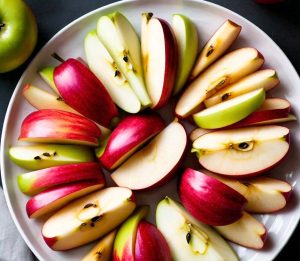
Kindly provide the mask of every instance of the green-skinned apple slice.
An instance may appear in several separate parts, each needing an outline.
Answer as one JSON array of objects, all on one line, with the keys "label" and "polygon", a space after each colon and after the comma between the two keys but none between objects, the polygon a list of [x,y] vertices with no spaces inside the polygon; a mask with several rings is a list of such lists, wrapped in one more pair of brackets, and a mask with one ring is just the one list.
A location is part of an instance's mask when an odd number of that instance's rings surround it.
[{"label": "green-skinned apple slice", "polygon": [[136,209],[136,210],[131,217],[124,222],[118,231],[118,232],[115,239],[114,245],[113,256],[113,260],[117,261],[126,260],[134,260],[135,252],[135,247],[137,231],[138,226],[141,220],[145,218],[148,214],[149,208],[148,206],[143,206]]},{"label": "green-skinned apple slice", "polygon": [[116,12],[101,17],[98,21],[97,26],[97,33],[99,38],[114,60],[117,66],[123,74],[144,107],[151,105],[151,101],[147,92],[143,77],[143,73],[140,42],[138,36],[133,27],[124,15],[118,12]]},{"label": "green-skinned apple slice", "polygon": [[184,91],[176,105],[175,110],[176,115],[181,118],[184,118],[196,112],[203,102],[205,100],[214,94],[219,90],[258,70],[264,64],[264,58],[256,49],[248,47],[236,50],[229,53],[220,59],[197,77]]},{"label": "green-skinned apple slice", "polygon": [[133,211],[136,205],[133,199],[133,195],[132,191],[126,188],[114,187],[110,187],[93,193],[72,202],[58,211],[45,222],[42,229],[42,234],[44,239],[48,246],[54,250],[66,250],[81,246],[97,239],[103,236],[114,229],[126,219]]},{"label": "green-skinned apple slice", "polygon": [[255,111],[260,108],[264,101],[265,97],[265,93],[264,89],[261,89],[245,94],[230,100],[216,105],[199,112],[193,115],[194,122],[201,128],[210,129],[222,128],[235,123],[245,118]]},{"label": "green-skinned apple slice", "polygon": [[191,261],[202,260],[206,261],[217,260],[226,260],[237,261],[238,257],[234,251],[218,233],[207,225],[203,224],[188,214],[184,208],[178,203],[168,197],[158,203],[156,211],[156,220],[157,226],[169,244],[173,260],[178,261],[187,260]]},{"label": "green-skinned apple slice", "polygon": [[269,125],[268,126],[248,127],[236,129],[224,130],[220,130],[208,133],[201,136],[194,142],[192,152],[196,152],[198,158],[201,165],[205,168],[215,173],[226,175],[233,177],[247,177],[257,175],[272,168],[282,160],[289,150],[289,129],[281,126]]},{"label": "green-skinned apple slice", "polygon": [[222,24],[202,49],[196,62],[193,70],[190,76],[191,81],[211,64],[227,51],[227,50],[234,42],[239,35],[242,28],[241,26],[237,24],[230,20],[227,20]]},{"label": "green-skinned apple slice", "polygon": [[196,59],[198,48],[198,36],[196,27],[190,19],[184,15],[180,14],[174,14],[172,17],[172,26],[177,41],[179,56],[178,66],[176,79],[173,93],[176,94],[181,90],[186,82],[194,64]]},{"label": "green-skinned apple slice", "polygon": [[44,81],[49,85],[56,94],[60,96],[59,92],[55,84],[53,76],[54,72],[54,68],[53,66],[49,66],[44,68],[39,71],[39,74]]},{"label": "green-skinned apple slice", "polygon": [[112,256],[113,246],[117,230],[114,230],[100,239],[99,244],[98,242],[94,248],[85,256],[84,257],[81,261],[108,261],[112,260]]},{"label": "green-skinned apple slice", "polygon": [[86,35],[84,43],[85,47],[85,53],[89,67],[91,70],[99,79],[103,84],[109,93],[116,105],[125,111],[131,113],[136,113],[140,111],[141,105],[139,100],[130,86],[123,73],[119,70],[114,61],[108,52],[99,39],[96,30],[93,30]]},{"label": "green-skinned apple slice", "polygon": [[8,152],[9,155],[12,161],[21,167],[32,170],[37,170],[50,167],[61,165],[79,163],[86,162],[90,162],[94,161],[94,156],[93,151],[88,148],[89,147],[74,145],[45,144],[43,145],[19,146],[11,147]]},{"label": "green-skinned apple slice", "polygon": [[211,97],[204,101],[206,107],[210,107],[217,104],[231,99],[243,94],[262,88],[266,91],[271,89],[279,84],[279,80],[277,75],[275,71],[271,69],[265,69],[256,72],[250,75],[245,77],[239,81],[219,91]]}]

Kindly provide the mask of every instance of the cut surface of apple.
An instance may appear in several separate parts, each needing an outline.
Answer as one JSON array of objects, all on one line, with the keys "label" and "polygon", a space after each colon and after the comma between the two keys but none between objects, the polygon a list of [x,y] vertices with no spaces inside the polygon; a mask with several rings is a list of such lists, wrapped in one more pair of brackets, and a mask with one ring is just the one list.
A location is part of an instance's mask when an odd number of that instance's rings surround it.
[{"label": "cut surface of apple", "polygon": [[198,221],[186,212],[184,208],[178,203],[167,197],[158,204],[156,211],[156,222],[158,228],[167,241],[170,248],[173,261],[180,261],[185,260],[194,261],[203,260],[207,261],[218,260],[226,260],[237,261],[238,257],[234,251],[224,239],[214,230],[210,227]]},{"label": "cut surface of apple", "polygon": [[194,142],[192,152],[196,152],[198,158],[201,165],[211,171],[220,174],[239,177],[243,176],[256,175],[268,170],[281,161],[287,153],[289,149],[289,129],[281,126],[271,125],[266,126],[250,127],[236,129],[215,131],[201,136]]},{"label": "cut surface of apple", "polygon": [[181,96],[177,104],[176,105],[175,112],[178,117],[184,118],[195,112],[202,102],[214,94],[220,89],[225,87],[258,70],[264,64],[264,58],[256,49],[248,47],[249,48],[242,48],[229,53],[220,59],[201,74],[188,86]]},{"label": "cut surface of apple", "polygon": [[210,107],[217,104],[231,99],[246,93],[262,88],[267,91],[273,88],[279,84],[279,80],[276,71],[271,69],[263,69],[265,70],[260,70],[249,75],[243,78],[237,82],[222,89],[212,96],[204,101],[206,107]]},{"label": "cut surface of apple", "polygon": [[284,123],[293,121],[297,121],[297,118],[292,114],[288,114],[288,116],[286,117],[273,119],[271,120],[262,121],[253,123],[251,124],[252,126],[255,125],[268,125]]},{"label": "cut surface of apple", "polygon": [[59,92],[55,84],[53,76],[54,74],[54,68],[53,66],[49,66],[44,68],[39,71],[39,74],[44,81],[49,85],[56,94],[60,96]]},{"label": "cut surface of apple", "polygon": [[184,128],[179,122],[172,122],[162,131],[145,147],[139,151],[112,173],[111,177],[117,185],[130,188],[136,190],[149,189],[160,185],[169,180],[176,170],[179,165],[184,154],[187,143],[187,136]]},{"label": "cut surface of apple", "polygon": [[29,199],[26,205],[26,210],[28,217],[33,218],[37,218],[61,208],[73,200],[79,198],[96,190],[100,189],[105,186],[105,181],[104,176],[98,180],[76,182],[69,184],[65,184],[48,189],[36,195]]},{"label": "cut surface of apple", "polygon": [[267,231],[264,225],[255,218],[246,212],[243,212],[243,216],[237,221],[229,225],[223,226],[215,226],[214,228],[225,238],[232,242],[248,248],[259,249],[263,248],[265,240],[267,236]]},{"label": "cut surface of apple", "polygon": [[[104,179],[104,177],[99,164],[95,162],[89,162],[85,163],[69,164],[61,166],[56,166],[48,168],[22,174],[18,176],[18,183],[20,190],[24,193],[28,195],[34,195],[38,193],[51,187],[68,183],[87,180],[95,180],[100,178]],[[48,155],[47,153],[44,155]]]},{"label": "cut surface of apple", "polygon": [[234,42],[239,35],[242,28],[241,26],[237,24],[230,20],[226,20],[218,29],[205,45],[200,53],[198,58],[192,71],[189,79],[193,79],[205,69],[222,55]]},{"label": "cut surface of apple", "polygon": [[116,232],[118,231],[114,230],[100,239],[99,243],[80,261],[108,261],[112,260],[112,254],[114,241],[116,234]]},{"label": "cut surface of apple", "polygon": [[213,130],[198,128],[195,129],[191,132],[189,136],[190,140],[191,141],[193,142],[201,136],[208,133],[212,131]]},{"label": "cut surface of apple", "polygon": [[23,168],[33,170],[37,170],[50,167],[62,165],[86,162],[91,162],[95,160],[93,152],[88,147],[76,145],[70,145],[48,144],[43,145],[17,146],[11,147],[8,152],[11,160],[18,165]]},{"label": "cut surface of apple", "polygon": [[133,27],[123,14],[116,12],[101,17],[98,21],[97,26],[97,33],[99,38],[108,51],[127,80],[143,106],[146,107],[151,104],[151,99],[147,93],[143,77],[143,73],[141,53],[141,47],[139,38]]},{"label": "cut surface of apple", "polygon": [[43,225],[42,232],[44,239],[48,246],[54,250],[65,250],[74,248],[91,242],[103,236],[115,228],[131,214],[135,207],[132,191],[126,188],[114,187],[110,187],[93,193],[76,200],[61,209],[48,219]]},{"label": "cut surface of apple", "polygon": [[96,30],[93,30],[86,35],[84,43],[85,47],[85,53],[89,67],[91,70],[98,78],[103,84],[109,93],[116,105],[125,111],[131,113],[135,113],[139,112],[141,108],[141,104],[139,100],[134,92],[131,88],[123,73],[119,70],[116,64],[111,56],[99,39]]},{"label": "cut surface of apple", "polygon": [[142,27],[141,40],[143,64],[147,90],[152,101],[151,109],[158,109],[166,105],[173,90],[176,75],[178,58],[176,39],[168,22],[160,18],[152,17],[153,13],[146,13],[142,15]]},{"label": "cut surface of apple", "polygon": [[199,127],[209,129],[213,129],[225,127],[232,124],[237,122],[245,118],[255,111],[260,108],[264,101],[265,97],[265,93],[264,89],[260,89],[255,91],[245,94],[230,100],[203,110],[193,115],[193,120]]}]

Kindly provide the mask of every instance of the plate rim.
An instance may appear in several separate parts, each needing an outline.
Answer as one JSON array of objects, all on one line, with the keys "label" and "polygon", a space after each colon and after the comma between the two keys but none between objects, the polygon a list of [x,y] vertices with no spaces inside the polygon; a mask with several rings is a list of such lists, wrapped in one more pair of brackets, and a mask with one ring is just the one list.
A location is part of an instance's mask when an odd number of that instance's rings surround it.
[{"label": "plate rim", "polygon": [[[13,92],[6,110],[2,129],[0,153],[1,162],[0,160],[2,186],[5,198],[5,201],[9,210],[10,215],[18,231],[27,245],[35,256],[40,260],[44,260],[28,238],[17,218],[9,196],[8,189],[6,182],[5,165],[5,157],[7,157],[7,153],[5,151],[5,139],[9,120],[14,102],[15,99],[18,93],[22,82],[31,66],[37,58],[53,41],[75,24],[97,12],[117,6],[121,4],[148,2],[147,0],[118,0],[118,1],[99,7],[77,18],[63,27],[48,40],[35,55],[30,62],[22,74]],[[254,23],[238,13],[218,4],[204,0],[181,0],[180,3],[189,2],[200,3],[229,13],[239,17],[243,22],[253,27],[265,37],[272,42],[279,52],[286,57],[290,67],[300,82],[300,77],[297,71],[287,55],[283,51],[277,43],[264,31]],[[300,221],[300,214],[298,214],[298,220],[290,230],[287,240],[276,249],[270,253],[271,260],[277,257],[286,245],[287,245]],[[152,0],[152,2],[163,2],[169,3],[168,0]],[[178,0],[172,0],[171,5]]]}]

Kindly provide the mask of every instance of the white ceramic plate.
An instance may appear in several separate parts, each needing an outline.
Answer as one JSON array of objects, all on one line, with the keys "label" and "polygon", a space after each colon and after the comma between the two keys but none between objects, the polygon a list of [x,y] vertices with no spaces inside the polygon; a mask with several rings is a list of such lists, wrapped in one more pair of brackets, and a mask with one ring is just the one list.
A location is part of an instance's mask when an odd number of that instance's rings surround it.
[{"label": "white ceramic plate", "polygon": [[[42,223],[38,221],[28,219],[25,210],[25,205],[28,198],[19,191],[16,180],[17,175],[25,171],[12,163],[6,153],[10,146],[16,144],[22,120],[30,112],[34,110],[23,98],[21,94],[21,87],[28,82],[44,88],[48,88],[39,78],[37,74],[38,69],[51,63],[56,64],[54,60],[49,55],[55,51],[63,57],[84,57],[83,46],[83,41],[85,34],[96,26],[96,21],[101,15],[118,10],[126,15],[138,31],[140,30],[140,13],[151,10],[157,16],[170,20],[172,13],[183,13],[192,19],[198,27],[202,46],[214,31],[227,19],[231,19],[243,26],[242,33],[233,48],[245,46],[251,46],[256,48],[265,56],[266,62],[265,66],[276,69],[281,80],[280,86],[273,92],[273,96],[284,97],[291,101],[295,115],[300,115],[299,101],[300,97],[300,80],[293,66],[281,50],[269,37],[253,24],[240,16],[220,6],[206,2],[193,0],[182,1],[178,0],[134,0],[120,2],[101,8],[83,16],[70,24],[53,37],[34,59],[21,78],[11,99],[5,119],[2,136],[1,153],[1,168],[3,185],[6,198],[11,214],[19,230],[29,247],[40,260],[78,260],[89,251],[91,245],[79,248],[75,250],[63,252],[56,252],[49,249],[43,241],[40,231]],[[300,179],[300,166],[296,159],[300,149],[300,136],[297,123],[289,124],[292,130],[291,149],[288,158],[284,163],[272,171],[271,175],[284,179],[291,183],[294,188],[294,195],[285,210],[275,214],[257,216],[267,227],[269,234],[264,250],[255,251],[233,245],[242,260],[272,260],[280,251],[286,243],[296,226],[300,216],[300,206],[297,202],[300,191],[300,186],[296,186]],[[172,182],[157,190],[146,193],[137,193],[138,203],[151,204],[151,212],[149,218],[153,223],[156,203],[166,195],[176,198],[176,177]]]}]

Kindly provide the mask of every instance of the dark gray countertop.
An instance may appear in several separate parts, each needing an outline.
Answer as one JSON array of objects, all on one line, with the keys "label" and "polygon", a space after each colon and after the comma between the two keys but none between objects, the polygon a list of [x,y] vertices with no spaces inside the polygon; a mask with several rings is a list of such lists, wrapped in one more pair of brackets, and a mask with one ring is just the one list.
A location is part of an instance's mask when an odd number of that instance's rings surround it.
[{"label": "dark gray countertop", "polygon": [[[228,8],[243,16],[258,26],[270,36],[283,50],[294,65],[299,74],[300,70],[300,50],[299,46],[300,40],[300,0],[289,0],[282,4],[271,6],[258,5],[251,0],[212,0],[210,1]],[[39,30],[38,44],[31,58],[35,55],[48,40],[58,31],[73,20],[90,11],[105,5],[117,1],[109,0],[53,0],[49,1],[31,0],[27,0],[37,18]],[[12,72],[0,75],[0,130],[2,130],[2,126],[8,103],[15,87],[20,77],[30,60],[30,58],[23,66]],[[276,260],[295,260],[299,259],[300,253],[300,225],[296,230],[288,243]],[[282,240],[278,237],[276,240]]]}]

